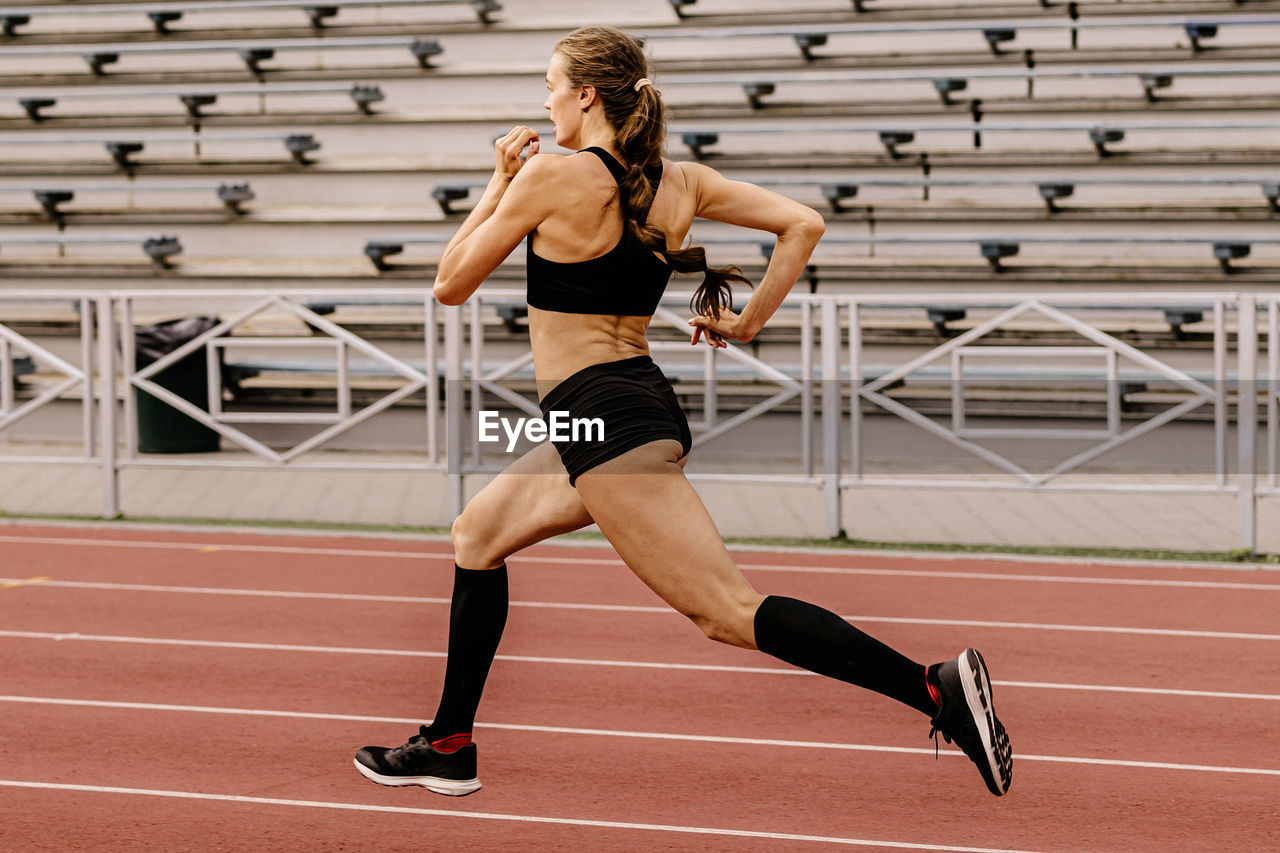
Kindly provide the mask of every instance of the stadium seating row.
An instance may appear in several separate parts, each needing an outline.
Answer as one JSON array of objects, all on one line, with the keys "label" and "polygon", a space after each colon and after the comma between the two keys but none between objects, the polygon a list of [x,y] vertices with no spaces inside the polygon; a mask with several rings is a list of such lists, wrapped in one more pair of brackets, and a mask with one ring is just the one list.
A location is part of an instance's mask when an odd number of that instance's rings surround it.
[{"label": "stadium seating row", "polygon": [[312,28],[321,29],[344,8],[407,6],[468,5],[481,23],[492,23],[492,15],[503,10],[498,0],[189,0],[162,0],[152,3],[40,5],[23,7],[11,6],[0,10],[0,27],[6,36],[12,37],[21,33],[35,20],[47,17],[145,16],[156,34],[164,36],[173,33],[172,25],[183,19],[185,15],[207,12],[247,12],[288,9],[303,13]]},{"label": "stadium seating row", "polygon": [[[1044,104],[1049,121],[1014,116],[992,121],[971,101],[969,122],[900,119],[816,122],[787,115],[769,116],[770,96],[789,84],[867,84],[929,81],[945,107],[974,81],[1105,80],[1138,81],[1149,104],[1177,78],[1269,80],[1280,76],[1277,63],[1166,63],[1136,67],[1043,64],[1033,68],[939,68],[863,71],[828,68],[824,46],[840,39],[887,35],[966,37],[978,32],[997,52],[1011,40],[990,32],[1127,31],[1134,28],[1210,40],[1215,33],[1280,27],[1280,15],[1091,15],[1092,9],[1065,21],[1045,17],[982,22],[964,19],[958,6],[937,6],[941,20],[890,19],[887,11],[873,22],[780,24],[743,24],[723,27],[673,26],[637,29],[655,48],[679,44],[695,55],[701,46],[729,40],[792,40],[825,70],[798,72],[765,67],[735,75],[719,72],[673,75],[663,85],[679,92],[726,84],[739,85],[762,121],[705,121],[691,107],[670,127],[693,156],[754,169],[746,178],[785,190],[816,186],[837,225],[861,191],[873,187],[918,188],[927,200],[930,190],[959,187],[1033,186],[1049,215],[1061,213],[1080,186],[1167,186],[1174,201],[1180,189],[1195,185],[1260,187],[1264,214],[1279,213],[1277,183],[1262,168],[1275,153],[1268,143],[1280,121],[1241,115],[1227,100],[1213,117],[1192,119],[1171,108],[1158,121],[1126,114],[1069,121],[1052,117],[1059,104]],[[183,70],[205,73],[203,56],[231,49],[258,76],[271,72],[264,64],[279,49],[315,50],[419,47],[418,65],[444,53],[440,41],[408,37],[344,37],[269,40],[167,41],[158,33],[151,41],[114,44],[12,44],[3,49],[10,56],[82,55],[100,73],[130,51],[181,54]],[[115,85],[21,90],[15,100],[33,123],[53,118],[61,100],[176,98],[191,123],[203,119],[220,96],[259,95],[270,98],[346,93],[364,115],[385,95],[378,84],[339,86],[328,80],[301,80],[287,84]],[[59,147],[71,142],[101,145],[116,166],[131,176],[150,164],[137,156],[153,143],[180,141],[196,145],[253,140],[282,142],[294,166],[315,163],[320,145],[315,133],[271,129],[272,113],[265,111],[263,133],[175,136],[144,132],[149,116],[118,115],[136,127],[106,133],[73,135],[0,131],[0,146],[38,146],[50,178],[60,173]],[[1097,155],[1099,164],[1169,166],[1164,175],[1150,173],[1005,176],[1001,169],[1018,161],[1004,141],[984,145],[987,136],[1028,139],[1018,151],[1051,157],[1078,147]],[[1229,224],[1243,204],[1229,208],[1207,202],[1185,204],[1184,214],[1205,227],[1179,240],[1215,246],[1223,270],[1236,269],[1255,241],[1235,238],[1215,225]],[[31,180],[26,188],[51,224],[63,225],[78,187],[48,182],[30,161],[20,161]],[[1047,238],[1030,234],[1014,239],[999,235],[940,235],[929,244],[949,253],[960,243],[978,243],[995,271],[1023,243]],[[439,85],[454,72],[485,80],[485,72],[465,68],[472,57],[469,38],[492,38],[497,29],[453,34],[450,67],[422,75],[423,86]],[[165,160],[166,174],[188,175],[187,185],[244,163],[196,156],[189,162]],[[446,117],[398,117],[423,128],[425,147],[455,131],[457,120],[478,123],[460,110]],[[474,186],[475,180],[440,180],[430,193],[446,218]],[[843,158],[851,165],[920,167],[920,178],[855,175],[836,165]],[[321,161],[332,171],[421,170],[412,160],[390,166],[333,158]],[[1063,224],[1062,241],[1089,244],[1089,207]],[[1238,163],[1254,156],[1259,167],[1247,175],[1219,170],[1228,138]],[[547,38],[537,25],[501,27],[501,37],[522,42]],[[475,167],[440,152],[429,167],[441,174]],[[370,236],[365,251],[381,266],[395,241]],[[235,211],[247,192],[211,183],[223,204]],[[226,8],[227,3],[194,3],[153,8],[166,13]],[[309,4],[277,0],[254,0],[245,7],[304,9]],[[369,151],[401,145],[403,138],[368,134]],[[827,242],[831,247],[867,239],[832,227]],[[774,174],[773,166],[805,166],[809,176]],[[982,159],[947,160],[948,153],[979,150]],[[316,226],[317,249],[339,253]],[[1158,238],[1136,228],[1131,245]],[[818,159],[813,150],[817,139],[828,150]],[[983,221],[981,194],[973,221]],[[749,69],[756,60],[743,56],[739,64]],[[928,152],[916,152],[924,138],[929,140]],[[346,139],[347,152],[363,145]],[[40,7],[51,16],[59,7]],[[444,229],[423,239],[438,240]]]}]

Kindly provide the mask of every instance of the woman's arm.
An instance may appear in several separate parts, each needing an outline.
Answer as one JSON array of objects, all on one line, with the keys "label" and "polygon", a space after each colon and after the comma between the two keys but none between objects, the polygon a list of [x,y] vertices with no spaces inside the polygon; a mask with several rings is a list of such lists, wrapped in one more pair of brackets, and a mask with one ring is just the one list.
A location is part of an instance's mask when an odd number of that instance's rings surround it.
[{"label": "woman's arm", "polygon": [[[539,142],[537,133],[528,127],[517,127],[495,143],[496,169],[481,198],[445,248],[441,256],[433,289],[434,296],[445,305],[461,305],[510,253],[528,233],[535,229],[552,211],[554,194],[547,186],[556,170],[555,157],[547,156],[538,157]],[[520,152],[528,144],[530,151],[527,159],[521,161]]]},{"label": "woman's arm", "polygon": [[820,213],[789,198],[749,183],[729,180],[707,166],[696,163],[682,163],[682,168],[692,179],[697,198],[695,216],[772,233],[777,236],[777,242],[764,276],[740,314],[724,310],[719,321],[709,317],[694,317],[689,323],[695,327],[693,343],[705,329],[744,342],[752,339],[778,308],[805,269],[813,249],[825,231],[825,223]]}]

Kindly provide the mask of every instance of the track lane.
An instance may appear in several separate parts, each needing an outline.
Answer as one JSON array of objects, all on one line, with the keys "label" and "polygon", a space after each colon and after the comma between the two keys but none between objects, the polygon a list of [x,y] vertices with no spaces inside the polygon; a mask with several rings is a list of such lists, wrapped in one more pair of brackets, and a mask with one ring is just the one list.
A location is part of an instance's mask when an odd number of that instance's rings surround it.
[{"label": "track lane", "polygon": [[[431,604],[265,598],[149,592],[72,590],[34,585],[0,591],[0,602],[6,603],[5,630],[59,632],[411,650],[444,649],[449,608],[443,603]],[[1280,694],[1280,673],[1274,664],[1277,642],[1132,634],[1105,634],[883,622],[873,619],[856,624],[917,660],[930,661],[951,655],[967,644],[984,650],[996,678],[1011,681],[1044,681]],[[662,606],[638,613],[514,606],[511,611],[502,654],[689,663],[714,666],[777,667],[785,665],[766,656],[707,642],[691,623]],[[1196,624],[1189,614],[1182,621]]]},{"label": "track lane", "polygon": [[[500,661],[494,665],[480,714],[480,721],[846,743],[867,743],[931,751],[926,718],[884,697],[816,676],[651,670]],[[5,695],[297,710],[425,720],[433,713],[444,666],[442,659],[163,646],[139,646],[96,642],[8,640],[0,646],[8,660]],[[1257,753],[1257,744],[1270,738],[1277,712],[1276,703],[1107,694],[998,688],[997,710],[1010,731],[1016,753],[1233,766],[1280,767],[1280,758]],[[1220,731],[1211,739],[1200,734],[1215,723]],[[1089,737],[1081,738],[1081,721],[1088,721]]]},{"label": "track lane", "polygon": [[[1181,583],[1236,584],[1239,589],[1099,585],[1085,582],[996,581],[998,594],[991,594],[992,580],[954,569],[955,561],[879,560],[885,571],[934,572],[941,576],[807,573],[793,570],[821,559],[813,554],[785,571],[748,567],[791,563],[772,554],[739,554],[749,579],[761,591],[806,598],[843,614],[902,615],[911,610],[932,618],[1142,627],[1175,630],[1185,627],[1186,599],[1194,597],[1196,626],[1202,630],[1277,634],[1273,613],[1280,596],[1280,573],[1162,570],[1163,578],[1143,577],[1152,573],[1112,569],[1106,580],[1162,580]],[[435,558],[332,557],[307,544],[301,553],[109,548],[56,571],[48,546],[7,542],[0,538],[5,575],[15,579],[49,577],[56,581],[87,581],[313,592],[448,598],[452,586],[452,559],[443,543],[434,543]],[[540,546],[511,559],[512,594],[515,599],[662,607],[662,602],[629,573],[610,550]],[[1062,571],[1011,571],[1006,570],[975,574],[1024,577],[1090,577],[1076,566],[1050,567]],[[879,571],[848,558],[823,558],[819,567],[834,571]],[[402,547],[388,550],[395,554],[411,553]],[[68,550],[94,550],[88,544]],[[382,551],[365,547],[362,554]]]},{"label": "track lane", "polygon": [[[113,555],[137,549],[151,554],[150,560],[172,559],[181,563],[198,554],[201,559],[235,558],[225,566],[252,565],[256,558],[268,559],[283,568],[336,567],[366,560],[437,565],[452,569],[452,548],[447,542],[434,540],[389,539],[216,532],[155,531],[123,529],[84,530],[9,525],[0,529],[0,550],[63,566],[49,549],[89,550],[107,564],[114,560]],[[933,555],[832,550],[815,553],[759,550],[729,547],[736,560],[744,566],[785,573],[800,569],[868,576],[887,573],[896,576],[995,578],[1028,582],[1046,578],[1058,583],[1093,580],[1110,586],[1128,580],[1180,583],[1236,584],[1280,590],[1280,572],[1257,566],[1218,564],[1211,567],[1155,562],[1060,560],[1026,557],[937,554]],[[512,561],[576,567],[626,569],[606,543],[553,544],[542,543],[515,554]]]},{"label": "track lane", "polygon": [[[1275,777],[1021,761],[1011,798],[991,799],[966,760],[946,753],[937,764],[918,753],[875,753],[532,732],[481,726],[485,811],[495,802],[581,806],[587,815],[689,816],[693,827],[748,818],[772,830],[799,825],[863,828],[862,838],[938,837],[950,842],[1044,850],[1274,849],[1269,833],[1280,818]],[[971,594],[986,597],[981,614],[1064,606],[1059,613],[1124,616],[1136,623],[1239,628],[1268,613],[1275,573],[841,555],[741,554],[759,588],[809,597],[845,613],[904,614]],[[480,720],[542,723],[646,731],[929,746],[922,718],[888,700],[812,676],[660,670],[499,660]],[[433,707],[444,661],[434,658],[154,646],[0,638],[7,693],[85,698],[87,686],[129,700],[324,711],[411,718]],[[2,570],[141,583],[174,583],[305,590],[447,597],[452,573],[447,543],[298,537],[146,534],[147,548],[130,544],[139,531],[110,530],[115,545],[96,548],[85,531],[70,531],[85,544],[16,543],[10,526],[0,532]],[[88,733],[108,732],[105,747],[126,757],[107,770],[122,778],[151,745],[198,743],[200,779],[241,778],[225,759],[256,748],[260,788],[262,755],[297,771],[289,781],[316,801],[377,803],[408,795],[428,807],[459,805],[418,791],[386,791],[349,775],[368,790],[350,801],[341,774],[307,762],[342,738],[398,744],[413,729],[403,724],[253,718],[201,713],[29,705],[0,734],[0,760],[29,760],[32,742],[51,738],[52,764],[72,767]],[[959,642],[983,647],[999,679],[1280,692],[1270,642],[872,622],[862,627],[921,660],[955,652]],[[180,637],[256,636],[279,642],[402,649],[442,648],[447,609],[440,605],[280,600],[260,609],[250,598],[98,590],[86,598],[58,597],[34,586],[0,589],[2,624],[94,621],[126,635],[167,625]],[[1258,745],[1274,737],[1274,702],[1001,687],[997,706],[1021,755],[1085,755],[1261,767]],[[136,827],[139,814],[174,814],[161,833],[199,824],[215,838],[231,838],[213,812],[235,828],[292,825],[291,839],[322,824],[352,850],[424,831],[472,850],[479,830],[506,849],[707,849],[707,839],[632,830],[536,825],[448,828],[451,818],[340,813],[337,819],[310,808],[204,802],[174,805],[151,796],[38,791],[4,788],[6,803],[33,802],[32,838],[75,804],[100,797],[115,804],[96,808]],[[771,658],[709,644],[681,617],[665,612],[630,613],[515,607],[502,652],[508,655],[572,656],[782,668]],[[512,559],[513,596],[548,599],[548,588],[596,601],[658,603],[607,550],[542,545]],[[734,838],[732,850],[814,849],[816,843]],[[570,772],[550,779],[547,771],[568,761]],[[1162,586],[1110,583],[1119,576]],[[49,539],[50,528],[31,527],[31,537]],[[0,703],[7,720],[22,703]]]},{"label": "track lane", "polygon": [[[735,836],[719,837],[699,833],[584,826],[553,818],[547,822],[512,819],[476,819],[464,811],[451,816],[359,810],[368,804],[343,804],[346,808],[320,808],[278,803],[242,803],[203,799],[176,799],[170,796],[130,795],[4,788],[4,799],[18,814],[11,824],[12,837],[22,839],[24,853],[64,853],[69,850],[159,849],[197,853],[208,851],[287,850],[368,851],[373,845],[382,853],[420,853],[425,850],[465,850],[480,853],[562,853],[566,848],[604,853],[633,853],[638,850],[707,849],[708,843],[730,843],[740,853],[779,853],[839,849],[886,849]],[[79,818],[73,824],[61,819],[57,839],[49,838],[49,823],[71,809]],[[426,810],[432,801],[421,805],[402,797],[398,810]]]},{"label": "track lane", "polygon": [[[445,800],[417,790],[386,790],[370,784],[349,768],[353,745],[403,736],[403,731],[365,724],[223,719],[216,722],[174,714],[45,708],[15,715],[20,728],[41,727],[52,736],[36,750],[4,749],[9,762],[5,778],[57,781],[70,775],[83,785],[100,775],[126,786],[371,804],[406,804],[452,810],[572,816],[608,821],[635,821],[641,802],[645,821],[694,826],[717,825],[746,830],[903,840],[916,842],[1044,849],[1130,850],[1136,840],[1155,849],[1177,849],[1190,836],[1212,844],[1240,830],[1261,838],[1280,792],[1280,781],[1075,766],[1021,765],[1017,798],[992,799],[964,758],[944,758],[935,764],[923,756],[825,754],[799,750],[761,750],[721,744],[613,741],[511,732],[485,732],[482,777],[487,789],[465,800]],[[1120,808],[1137,785],[1147,791],[1142,811]],[[85,756],[82,734],[92,730],[97,750]]]},{"label": "track lane", "polygon": [[[1251,590],[1157,589],[1144,597],[1143,590],[1077,590],[1068,596],[1052,589],[1002,591],[996,598],[969,579],[925,594],[894,588],[890,579],[832,581],[805,577],[785,588],[756,585],[762,591],[803,597],[840,612],[903,618],[904,608],[921,608],[920,618],[946,622],[991,622],[1099,626],[1117,630],[1265,634],[1280,640],[1271,612],[1277,603]],[[368,593],[352,589],[313,591],[306,588],[280,589],[222,584],[211,571],[171,573],[159,583],[136,583],[43,576],[0,576],[0,589],[12,598],[34,589],[130,594],[223,596],[245,601],[290,598],[299,601],[341,601],[412,605],[446,605],[452,588],[440,578],[428,583],[405,582],[396,593]],[[551,608],[662,610],[666,605],[629,577],[581,584],[573,576],[549,579],[544,576],[535,579],[519,578],[512,583],[515,606],[539,606]],[[1193,628],[1183,617],[1187,598],[1193,598],[1199,611]]]},{"label": "track lane", "polygon": [[[376,555],[416,558],[428,554],[444,557],[452,553],[450,544],[443,538],[412,536],[349,535],[296,531],[279,532],[208,528],[152,528],[124,525],[87,527],[0,522],[0,547],[22,544],[65,547],[128,546],[136,544],[160,550],[203,550],[246,553],[322,555],[331,550],[355,556]],[[834,561],[850,561],[863,569],[892,569],[905,564],[959,572],[984,571],[1022,573],[1113,575],[1117,573],[1148,575],[1152,577],[1183,576],[1206,573],[1209,578],[1280,581],[1280,573],[1245,564],[1214,563],[1188,565],[1171,561],[1038,557],[1031,555],[873,551],[840,548],[796,550],[729,546],[732,552],[744,557],[799,566],[829,566]],[[596,564],[602,557],[612,564],[621,565],[612,549],[604,542],[551,542],[534,544],[521,555],[554,555],[568,562],[585,559]]]}]

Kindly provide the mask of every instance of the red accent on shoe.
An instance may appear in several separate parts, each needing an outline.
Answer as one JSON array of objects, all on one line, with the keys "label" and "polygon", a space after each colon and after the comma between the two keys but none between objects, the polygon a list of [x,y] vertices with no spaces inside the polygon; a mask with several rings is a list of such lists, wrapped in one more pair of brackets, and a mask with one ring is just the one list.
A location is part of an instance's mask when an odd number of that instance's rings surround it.
[{"label": "red accent on shoe", "polygon": [[455,734],[432,742],[431,746],[441,753],[452,753],[472,743],[472,736],[470,732],[464,732]]},{"label": "red accent on shoe", "polygon": [[940,695],[937,688],[926,678],[926,687],[931,698],[940,709],[941,704]]}]

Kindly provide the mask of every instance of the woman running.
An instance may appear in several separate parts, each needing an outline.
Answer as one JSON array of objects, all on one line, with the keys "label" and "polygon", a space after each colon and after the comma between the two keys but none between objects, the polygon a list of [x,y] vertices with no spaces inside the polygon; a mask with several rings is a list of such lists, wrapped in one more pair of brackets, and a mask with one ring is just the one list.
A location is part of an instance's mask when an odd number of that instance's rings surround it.
[{"label": "woman running", "polygon": [[[529,327],[541,410],[604,420],[603,440],[542,443],[514,462],[470,501],[451,527],[456,564],[442,700],[432,721],[401,747],[364,747],[354,764],[365,777],[387,786],[419,785],[441,794],[462,796],[480,789],[472,728],[481,693],[504,628],[508,604],[506,557],[536,542],[595,523],[631,570],[673,608],[687,616],[713,640],[763,651],[791,664],[887,695],[931,718],[933,730],[963,748],[995,796],[1008,791],[1013,764],[1009,741],[993,710],[991,684],[981,655],[969,648],[954,660],[923,667],[874,639],[827,610],[795,599],[759,595],[740,573],[683,469],[692,443],[689,428],[671,387],[649,357],[646,332],[672,271],[706,273],[694,297],[691,342],[720,347],[751,340],[785,299],[825,229],[821,215],[800,203],[748,183],[729,181],[704,164],[669,161],[661,156],[666,133],[661,97],[648,78],[648,62],[637,40],[613,28],[589,27],[572,32],[558,43],[548,67],[546,101],[558,145],[578,152],[565,156],[542,153],[537,132],[518,126],[495,143],[496,170],[483,195],[442,254],[433,293],[445,305],[461,305],[527,235]],[[730,281],[749,283],[733,268],[707,269],[703,248],[680,248],[695,216],[773,233],[778,241],[763,278],[739,314],[732,310]]]}]

